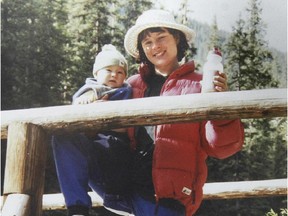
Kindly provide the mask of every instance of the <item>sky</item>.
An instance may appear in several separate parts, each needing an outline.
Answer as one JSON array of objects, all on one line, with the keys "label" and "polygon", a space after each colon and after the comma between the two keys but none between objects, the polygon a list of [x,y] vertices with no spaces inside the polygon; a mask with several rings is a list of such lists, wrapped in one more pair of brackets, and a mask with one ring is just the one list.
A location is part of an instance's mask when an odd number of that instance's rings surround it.
[{"label": "sky", "polygon": [[[241,19],[247,20],[246,18],[247,14],[246,9],[248,5],[249,0],[187,0],[189,5],[188,10],[190,10],[190,17],[198,21],[211,25],[213,23],[215,15],[217,21],[218,29],[224,30],[230,32],[232,31],[232,26],[234,26],[241,15]],[[261,16],[262,20],[266,25],[266,35],[265,39],[271,47],[275,48],[283,52],[287,52],[287,0],[261,0],[262,15]],[[163,7],[169,11],[178,12],[180,4],[183,0],[155,0],[156,7]]]}]

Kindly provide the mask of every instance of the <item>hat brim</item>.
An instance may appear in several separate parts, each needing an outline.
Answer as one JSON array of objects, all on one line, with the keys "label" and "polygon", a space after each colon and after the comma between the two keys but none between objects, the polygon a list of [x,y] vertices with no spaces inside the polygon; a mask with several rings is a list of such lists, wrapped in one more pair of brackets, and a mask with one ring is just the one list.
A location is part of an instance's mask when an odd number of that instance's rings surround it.
[{"label": "hat brim", "polygon": [[138,57],[139,56],[139,52],[137,48],[137,44],[138,36],[143,30],[150,28],[157,27],[161,27],[175,29],[180,31],[183,32],[186,37],[188,43],[192,42],[196,36],[196,34],[193,30],[188,27],[184,25],[175,23],[167,22],[159,22],[155,23],[149,23],[140,25],[136,25],[130,28],[127,32],[124,39],[124,46],[126,50],[130,55],[134,57]]}]

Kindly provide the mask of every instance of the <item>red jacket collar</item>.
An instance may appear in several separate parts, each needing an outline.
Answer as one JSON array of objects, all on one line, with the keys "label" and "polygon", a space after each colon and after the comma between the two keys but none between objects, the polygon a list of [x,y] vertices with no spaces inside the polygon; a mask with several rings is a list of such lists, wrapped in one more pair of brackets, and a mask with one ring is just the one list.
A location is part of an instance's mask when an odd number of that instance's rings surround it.
[{"label": "red jacket collar", "polygon": [[[195,65],[193,60],[182,65],[177,69],[169,75],[169,78],[171,78],[184,75],[188,73],[194,72],[195,68]],[[151,71],[148,66],[148,65],[141,64],[139,68],[139,73],[142,78],[145,82],[148,80],[151,75]]]},{"label": "red jacket collar", "polygon": [[188,73],[194,72],[195,68],[195,66],[194,61],[189,61],[191,62],[188,62],[180,66],[180,67],[170,74],[169,78],[173,78],[175,77],[184,75]]}]

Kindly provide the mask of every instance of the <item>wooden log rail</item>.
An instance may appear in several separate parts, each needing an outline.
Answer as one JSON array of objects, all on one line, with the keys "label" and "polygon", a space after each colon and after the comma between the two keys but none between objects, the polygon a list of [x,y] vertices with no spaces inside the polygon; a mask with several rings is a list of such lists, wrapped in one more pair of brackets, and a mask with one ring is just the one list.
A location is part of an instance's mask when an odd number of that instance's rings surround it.
[{"label": "wooden log rail", "polygon": [[[275,179],[273,180],[250,181],[234,182],[226,182],[206,183],[203,188],[204,198],[205,200],[218,199],[236,199],[243,198],[264,197],[282,195],[287,195],[287,179]],[[53,210],[66,209],[64,198],[62,194],[47,194],[43,196],[43,210]],[[98,207],[103,205],[103,201],[100,196],[93,192],[88,192],[92,200],[92,207]]]},{"label": "wooden log rail", "polygon": [[[41,108],[19,110],[1,111],[1,139],[8,139],[5,173],[4,178],[4,202],[3,210],[9,210],[9,213],[1,211],[3,216],[10,215],[36,216],[41,215],[42,209],[42,200],[47,149],[47,135],[65,133],[87,131],[91,130],[96,131],[116,128],[129,127],[139,125],[153,125],[169,123],[186,122],[193,122],[214,119],[256,118],[287,117],[287,89],[268,89],[248,91],[198,94],[164,97],[155,97],[122,101],[112,101],[102,102],[86,105],[71,106],[71,105]],[[15,207],[6,206],[15,201],[18,197],[23,206],[22,211],[17,212]],[[11,208],[15,210],[11,212]]]},{"label": "wooden log rail", "polygon": [[[275,196],[279,195],[279,196],[287,194],[287,179],[276,179],[272,180],[251,181],[233,182],[226,182],[206,183],[203,188],[204,198],[205,200],[218,199],[230,199],[249,198]],[[64,197],[60,192],[56,194],[43,194],[43,202],[42,209],[47,211],[48,210],[64,210],[66,209]],[[92,202],[92,207],[98,207],[103,206],[103,201],[100,196],[93,192],[88,192],[91,198]],[[17,199],[20,200],[20,197]],[[15,197],[14,204],[16,198]]]},{"label": "wooden log rail", "polygon": [[70,106],[72,105],[41,108],[18,110],[2,111],[1,132],[1,139],[7,138],[7,133],[8,125],[14,122],[19,122],[30,123],[41,126],[46,131],[50,133],[56,133],[71,132],[89,130],[101,130],[141,125],[154,125],[166,123],[188,122],[199,121],[209,119],[257,118],[278,117],[286,117],[287,113],[287,89],[268,89],[264,90],[259,90],[235,92],[212,93],[162,97],[156,97],[119,101],[113,101],[97,103],[86,105],[80,105]]}]

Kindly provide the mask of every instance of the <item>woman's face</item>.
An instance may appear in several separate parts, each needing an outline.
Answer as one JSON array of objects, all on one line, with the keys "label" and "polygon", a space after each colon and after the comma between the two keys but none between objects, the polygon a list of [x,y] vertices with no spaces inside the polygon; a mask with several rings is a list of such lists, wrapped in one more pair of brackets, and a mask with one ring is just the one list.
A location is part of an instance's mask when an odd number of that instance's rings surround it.
[{"label": "woman's face", "polygon": [[177,52],[177,44],[179,40],[176,38],[170,33],[169,33],[167,29],[163,28],[163,31],[157,32],[151,32],[145,36],[141,42],[142,47],[146,56],[151,63],[154,64],[156,70],[157,70],[168,75],[178,67]]}]

